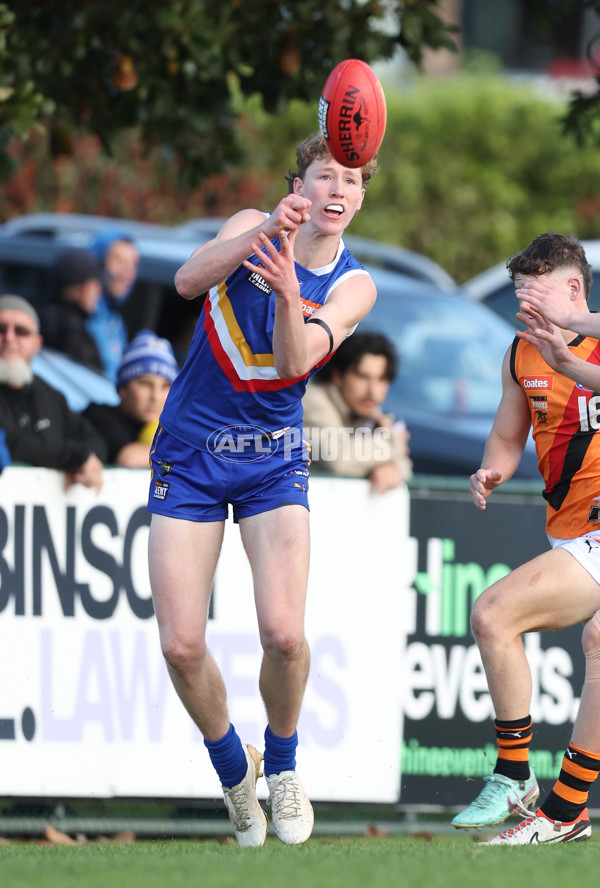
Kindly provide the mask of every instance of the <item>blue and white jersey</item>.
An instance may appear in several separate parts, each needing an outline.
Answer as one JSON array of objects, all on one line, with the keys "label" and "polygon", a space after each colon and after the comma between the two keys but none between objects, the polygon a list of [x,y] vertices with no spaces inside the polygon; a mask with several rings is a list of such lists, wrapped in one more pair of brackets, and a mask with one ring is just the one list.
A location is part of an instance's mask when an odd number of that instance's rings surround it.
[{"label": "blue and white jersey", "polygon": [[[194,333],[185,365],[173,383],[159,422],[172,435],[198,449],[205,449],[210,434],[228,424],[258,427],[269,431],[302,427],[302,400],[308,379],[327,361],[329,356],[304,376],[294,379],[281,379],[274,366],[273,335],[275,295],[258,270],[251,272],[241,264],[227,279],[211,289],[206,299]],[[337,286],[351,276],[368,273],[341,241],[336,257],[329,265],[310,270],[296,262],[295,267],[300,287],[301,308],[306,321],[320,309]],[[257,267],[259,260],[253,254],[249,259]],[[272,241],[279,250],[279,238]]]}]

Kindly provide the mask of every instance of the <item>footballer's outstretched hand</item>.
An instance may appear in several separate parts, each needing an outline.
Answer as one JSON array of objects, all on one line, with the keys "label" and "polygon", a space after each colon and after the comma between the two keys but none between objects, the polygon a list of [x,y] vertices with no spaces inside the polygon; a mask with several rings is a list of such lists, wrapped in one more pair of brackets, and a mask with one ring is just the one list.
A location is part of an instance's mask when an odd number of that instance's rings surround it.
[{"label": "footballer's outstretched hand", "polygon": [[[258,261],[261,275],[277,296],[293,299],[299,297],[300,289],[296,272],[293,251],[293,246],[297,233],[297,228],[287,234],[280,232],[280,251],[278,251],[265,233],[259,233],[258,242],[252,243],[252,250]],[[256,271],[257,266],[245,259],[242,264],[250,271]]]},{"label": "footballer's outstretched hand", "polygon": [[549,321],[531,306],[524,306],[522,311],[517,313],[516,318],[529,327],[524,331],[520,330],[516,331],[517,337],[537,347],[541,355],[548,365],[558,372],[562,372],[571,361],[572,357],[560,329]]},{"label": "footballer's outstretched hand", "polygon": [[485,510],[487,499],[493,491],[502,481],[502,474],[499,470],[480,468],[475,473],[470,476],[469,487],[469,493],[474,504],[481,510]]}]

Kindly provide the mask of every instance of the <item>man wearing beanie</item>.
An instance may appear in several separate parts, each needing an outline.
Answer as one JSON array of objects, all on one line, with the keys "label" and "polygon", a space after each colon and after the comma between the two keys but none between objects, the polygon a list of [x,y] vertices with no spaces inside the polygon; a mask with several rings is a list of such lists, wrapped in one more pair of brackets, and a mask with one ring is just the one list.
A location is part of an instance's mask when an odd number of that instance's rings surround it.
[{"label": "man wearing beanie", "polygon": [[142,330],[134,338],[125,351],[117,373],[116,383],[120,398],[119,406],[91,403],[84,413],[103,437],[108,448],[108,462],[125,467],[149,468],[149,448],[170,387],[179,370],[170,343],[148,330]]},{"label": "man wearing beanie", "polygon": [[56,289],[55,298],[40,310],[41,331],[46,346],[61,352],[81,363],[103,372],[104,367],[96,341],[86,327],[88,319],[96,310],[102,291],[100,263],[92,253],[84,249],[68,249],[59,254],[54,266],[54,274]]},{"label": "man wearing beanie", "polygon": [[43,339],[39,332],[38,314],[27,300],[15,295],[1,295],[0,300],[0,428],[4,431],[6,444],[12,461],[65,471],[65,490],[73,483],[80,483],[87,487],[101,488],[103,462],[106,456],[106,445],[89,421],[79,414],[70,410],[66,400],[61,393],[33,374],[31,362],[42,346]]}]

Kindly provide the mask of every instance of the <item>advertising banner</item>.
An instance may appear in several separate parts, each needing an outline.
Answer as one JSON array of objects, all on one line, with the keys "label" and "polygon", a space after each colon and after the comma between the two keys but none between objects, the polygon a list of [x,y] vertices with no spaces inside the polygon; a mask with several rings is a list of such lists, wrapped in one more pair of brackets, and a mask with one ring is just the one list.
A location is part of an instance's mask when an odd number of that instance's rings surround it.
[{"label": "advertising banner", "polygon": [[[62,474],[50,470],[10,467],[0,477],[0,783],[2,795],[21,797],[140,797],[219,798],[220,787],[199,734],[171,686],[160,650],[147,573],[147,542],[150,517],[145,508],[149,477],[145,471],[108,469],[101,494],[77,486],[64,493]],[[311,479],[311,525],[312,553],[306,630],[313,658],[299,734],[298,767],[307,791],[315,801],[394,802],[398,793],[398,751],[402,735],[399,673],[403,656],[402,605],[396,581],[408,541],[408,493],[404,488],[381,498],[372,494],[366,481]],[[208,641],[226,680],[231,716],[243,740],[262,749],[266,720],[257,685],[261,657],[250,572],[237,529],[229,520],[215,579]],[[259,781],[259,797],[267,793]]]},{"label": "advertising banner", "polygon": [[[493,709],[481,660],[468,621],[473,600],[489,585],[549,547],[545,532],[545,503],[541,495],[493,494],[484,513],[474,507],[465,488],[464,492],[435,490],[411,491],[410,550],[404,594],[407,641],[402,669],[404,733],[401,749],[401,804],[459,807],[472,801],[483,785],[474,779],[491,773],[496,759]],[[581,625],[556,632],[530,633],[523,638],[533,680],[532,714],[534,729],[530,760],[543,791],[553,787],[577,711],[584,674],[584,659],[581,650]]]}]

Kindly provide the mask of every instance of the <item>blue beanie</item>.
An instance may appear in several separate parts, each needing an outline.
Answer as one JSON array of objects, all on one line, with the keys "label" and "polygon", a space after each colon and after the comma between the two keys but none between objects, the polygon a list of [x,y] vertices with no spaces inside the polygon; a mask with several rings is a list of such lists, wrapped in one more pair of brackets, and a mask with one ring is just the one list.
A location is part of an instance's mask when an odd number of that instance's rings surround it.
[{"label": "blue beanie", "polygon": [[170,343],[167,339],[161,338],[149,330],[141,330],[132,340],[125,350],[117,372],[116,385],[118,389],[130,381],[145,374],[154,374],[164,376],[171,384],[176,377],[179,369]]},{"label": "blue beanie", "polygon": [[124,241],[135,245],[135,241],[131,235],[119,228],[108,227],[99,231],[89,244],[88,248],[100,261],[104,260],[109,247],[116,241]]}]

